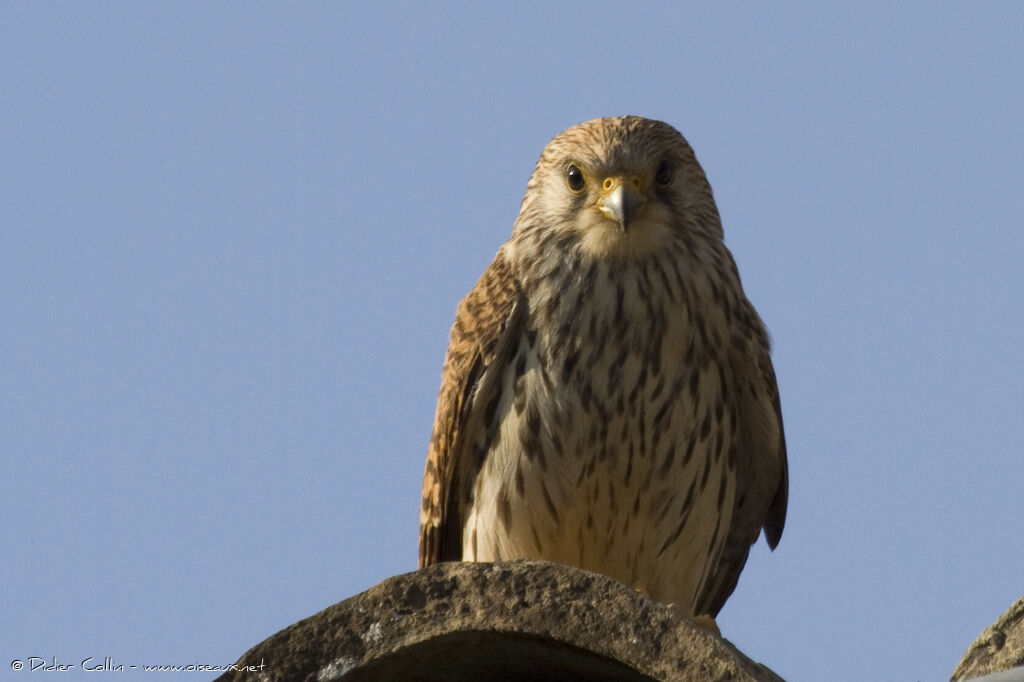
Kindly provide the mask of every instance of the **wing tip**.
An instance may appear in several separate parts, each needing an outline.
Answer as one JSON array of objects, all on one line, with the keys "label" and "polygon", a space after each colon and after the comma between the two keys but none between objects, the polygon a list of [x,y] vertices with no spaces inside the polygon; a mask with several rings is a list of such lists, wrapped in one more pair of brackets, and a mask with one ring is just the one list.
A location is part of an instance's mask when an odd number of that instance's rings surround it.
[{"label": "wing tip", "polygon": [[786,517],[788,498],[788,485],[784,478],[782,483],[777,490],[770,507],[763,528],[765,538],[770,549],[774,551],[780,542],[783,533]]}]

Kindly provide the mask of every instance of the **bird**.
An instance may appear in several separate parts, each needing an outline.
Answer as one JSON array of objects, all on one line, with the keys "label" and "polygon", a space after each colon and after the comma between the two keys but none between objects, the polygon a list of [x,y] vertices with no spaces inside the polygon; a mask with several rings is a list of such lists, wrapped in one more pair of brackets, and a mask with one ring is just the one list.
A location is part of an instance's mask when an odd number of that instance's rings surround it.
[{"label": "bird", "polygon": [[720,215],[706,176],[686,138],[668,124],[635,115],[588,120],[559,133],[545,147],[528,182],[512,234],[457,309],[450,336],[424,473],[419,538],[419,568],[446,561],[489,562],[539,558],[610,576],[693,618],[714,618],[736,586],[750,550],[762,531],[771,550],[781,541],[788,500],[788,467],[779,395],[765,325],[745,295],[734,259],[725,245]]}]

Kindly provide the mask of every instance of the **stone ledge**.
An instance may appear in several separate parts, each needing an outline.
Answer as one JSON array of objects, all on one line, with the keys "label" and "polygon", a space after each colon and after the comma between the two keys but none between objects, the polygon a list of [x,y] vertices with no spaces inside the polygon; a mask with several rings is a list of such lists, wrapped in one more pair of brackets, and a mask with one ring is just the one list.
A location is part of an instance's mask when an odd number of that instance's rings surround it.
[{"label": "stone ledge", "polygon": [[[1024,595],[991,625],[985,629],[967,649],[952,675],[951,682],[972,679],[983,675],[1005,671],[1024,666]],[[1024,680],[1024,669],[1018,669],[1018,679]]]},{"label": "stone ledge", "polygon": [[254,647],[239,659],[238,666],[264,664],[262,671],[225,673],[219,681],[342,680],[513,680],[688,681],[782,682],[773,672],[745,657],[728,642],[679,616],[672,608],[650,600],[630,588],[604,576],[548,562],[520,561],[497,563],[447,563],[394,577],[286,628]]}]

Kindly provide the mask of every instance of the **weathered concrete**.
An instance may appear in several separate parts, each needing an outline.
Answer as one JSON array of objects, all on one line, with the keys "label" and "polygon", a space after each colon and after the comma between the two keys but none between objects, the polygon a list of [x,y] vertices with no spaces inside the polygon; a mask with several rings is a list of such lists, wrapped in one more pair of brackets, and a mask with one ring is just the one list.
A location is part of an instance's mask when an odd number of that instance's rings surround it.
[{"label": "weathered concrete", "polygon": [[681,617],[671,607],[651,601],[628,587],[606,577],[549,562],[519,561],[502,563],[452,563],[436,565],[422,571],[396,576],[277,633],[242,656],[238,665],[263,665],[262,671],[225,673],[219,680],[346,680],[510,680],[689,681],[782,682],[771,670],[749,660],[725,640]]}]

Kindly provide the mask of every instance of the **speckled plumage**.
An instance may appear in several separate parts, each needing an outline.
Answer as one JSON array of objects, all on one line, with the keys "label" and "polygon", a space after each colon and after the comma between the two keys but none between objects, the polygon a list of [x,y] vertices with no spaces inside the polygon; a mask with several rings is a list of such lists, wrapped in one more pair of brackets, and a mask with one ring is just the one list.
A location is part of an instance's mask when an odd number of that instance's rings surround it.
[{"label": "speckled plumage", "polygon": [[762,529],[772,549],[781,538],[787,502],[787,466],[779,399],[764,325],[743,293],[735,263],[724,244],[718,212],[706,177],[685,139],[669,125],[636,116],[591,120],[557,135],[546,147],[531,177],[512,236],[458,308],[445,365],[424,479],[420,539],[420,567],[441,561],[540,558],[574,565],[619,579],[689,614],[716,614],[733,590],[751,547]]}]

